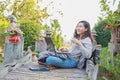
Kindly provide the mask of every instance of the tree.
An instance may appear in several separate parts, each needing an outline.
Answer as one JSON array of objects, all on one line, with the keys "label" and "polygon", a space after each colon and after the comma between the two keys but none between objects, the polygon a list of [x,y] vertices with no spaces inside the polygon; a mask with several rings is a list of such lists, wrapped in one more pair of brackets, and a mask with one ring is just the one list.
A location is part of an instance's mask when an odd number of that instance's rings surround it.
[{"label": "tree", "polygon": [[[118,26],[118,23],[117,22],[120,17],[120,15],[115,13],[115,12],[111,10],[109,4],[110,2],[107,3],[107,0],[100,0],[101,5],[102,17],[100,17],[101,21],[102,19],[106,19],[106,21],[110,28],[112,29],[112,27],[114,27]],[[118,11],[120,8],[120,6],[119,8],[120,4],[119,6],[118,4]]]},{"label": "tree", "polygon": [[[113,53],[117,52],[118,54],[120,52],[118,44],[118,40],[120,41],[120,39],[117,39],[118,38],[116,37],[120,35],[118,31],[119,31],[118,28],[120,26],[119,22],[120,24],[119,18],[120,20],[120,3],[119,1],[118,8],[116,11],[111,10],[109,4],[110,2],[107,3],[107,0],[100,0],[101,6],[101,11],[104,13],[102,13],[102,17],[99,18],[102,19],[104,18],[101,18],[104,17],[106,21],[106,23],[111,31],[111,35],[110,46],[115,46],[115,47],[112,51]],[[115,3],[115,0],[114,1]]]},{"label": "tree", "polygon": [[[26,50],[28,46],[32,46],[32,50],[34,50],[35,43],[38,39],[39,37],[39,33],[40,29],[46,30],[46,29],[45,25],[42,24],[42,20],[46,20],[50,15],[47,12],[48,6],[42,9],[41,10],[41,6],[38,4],[42,1],[40,0],[13,0],[15,1],[11,0],[5,0],[7,1],[2,1],[0,4],[0,17],[2,20],[3,22],[3,20],[7,21],[9,25],[7,26],[10,26],[10,23],[8,19],[8,15],[6,14],[5,13],[5,12],[7,13],[8,11],[8,14],[12,14],[11,13],[18,19],[18,23],[20,23],[20,27],[23,32],[24,32],[23,36],[25,37],[24,44],[25,42],[24,47]],[[61,30],[59,34],[56,32],[57,30],[58,32],[58,30],[55,29],[58,29],[58,27],[59,26],[59,29],[60,27],[60,25],[54,26],[54,29],[53,28],[52,26],[52,29],[56,31],[54,31],[52,31],[54,35],[53,36],[54,40],[56,35],[57,39],[57,42],[59,39],[60,44],[59,42],[58,44],[55,39],[56,44],[57,43],[57,47],[61,46],[62,43],[60,41],[62,41],[61,38],[62,40],[61,34]],[[56,23],[58,24],[59,24],[58,22],[55,21],[57,20],[51,22],[55,22],[55,24],[56,25]],[[4,17],[3,13],[4,14],[6,15]]]},{"label": "tree", "polygon": [[104,26],[106,25],[106,21],[104,21],[106,20],[100,21],[94,26],[93,30],[94,28],[97,33],[97,35],[96,39],[97,43],[102,45],[102,47],[107,47],[111,37],[110,30],[108,29],[109,30],[105,30]]},{"label": "tree", "polygon": [[[45,7],[45,8],[41,10],[39,5],[37,4],[41,1],[39,0],[17,0],[11,1],[13,0],[9,0],[5,1],[2,1],[0,4],[0,13],[1,11],[0,16],[2,21],[6,21],[9,25],[8,24],[6,28],[10,26],[10,21],[8,19],[8,15],[12,13],[17,19],[18,21],[19,24],[20,22],[20,26],[21,30],[24,32],[25,42],[24,40],[25,44],[24,47],[26,50],[27,46],[29,46],[31,45],[32,46],[32,50],[34,50],[35,41],[37,41],[39,36],[39,33],[40,29],[44,29],[44,27],[46,26],[42,25],[41,19],[47,19],[49,16],[47,12],[47,7]],[[5,37],[5,36],[6,35],[2,36],[3,38],[3,42]],[[5,12],[8,12],[6,15]],[[1,31],[4,32],[4,30]],[[5,27],[4,25],[3,27]],[[31,35],[32,33],[32,37]],[[4,45],[4,42],[3,43]]]},{"label": "tree", "polygon": [[61,37],[62,32],[60,28],[60,25],[57,19],[56,19],[52,21],[51,22],[52,38],[53,42],[54,43],[57,49],[59,49],[62,45],[63,47],[63,40],[62,35]]},{"label": "tree", "polygon": [[[117,55],[115,54],[115,57],[113,53],[117,53],[120,53],[120,52],[117,51],[118,48],[119,50],[120,51],[120,48],[118,41],[117,43],[116,33],[117,33],[120,35],[119,32],[117,32],[117,31],[118,27],[120,30],[120,23],[119,25],[120,21],[119,23],[120,15],[120,2],[119,0],[118,9],[115,11],[113,11],[111,10],[109,5],[108,5],[110,2],[107,3],[107,0],[100,0],[101,4],[101,8],[103,13],[102,16],[103,17],[104,17],[106,21],[107,27],[109,27],[109,28],[111,32],[111,39],[109,44],[109,48],[110,52],[108,52],[108,50],[102,52],[106,54],[102,54],[102,57],[101,57],[103,60],[103,62],[101,62],[105,64],[102,64],[101,65],[111,72],[114,73],[112,74],[116,76],[114,77],[118,79],[115,80],[119,79],[120,71],[119,73],[120,68],[117,66],[120,65],[120,60],[119,62],[120,55],[118,54]],[[114,4],[115,2],[116,1],[118,0],[114,0]],[[100,19],[102,19],[101,17]]]},{"label": "tree", "polygon": [[3,48],[5,41],[5,36],[4,31],[9,25],[10,24],[6,21],[0,20],[0,51],[2,49],[3,50],[4,46]]}]

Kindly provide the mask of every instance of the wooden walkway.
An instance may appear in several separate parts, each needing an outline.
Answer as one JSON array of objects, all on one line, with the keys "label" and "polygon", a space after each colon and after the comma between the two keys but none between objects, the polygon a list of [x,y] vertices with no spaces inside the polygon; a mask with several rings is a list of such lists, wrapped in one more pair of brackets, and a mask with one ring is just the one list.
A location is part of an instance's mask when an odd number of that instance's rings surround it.
[{"label": "wooden walkway", "polygon": [[29,68],[30,67],[38,68],[43,66],[40,66],[36,63],[38,62],[32,62],[26,65],[21,66],[21,67],[14,70],[13,70],[6,75],[5,77],[0,79],[1,80],[86,80],[87,76],[86,72],[84,71],[86,70],[72,69],[57,69],[44,72],[38,71],[30,71]]}]

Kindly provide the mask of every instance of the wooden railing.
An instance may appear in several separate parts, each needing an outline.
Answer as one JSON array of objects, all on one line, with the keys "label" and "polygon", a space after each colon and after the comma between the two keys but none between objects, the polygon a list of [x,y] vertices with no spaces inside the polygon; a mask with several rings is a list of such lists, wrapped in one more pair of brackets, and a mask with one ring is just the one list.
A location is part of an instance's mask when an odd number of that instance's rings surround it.
[{"label": "wooden railing", "polygon": [[23,65],[30,63],[32,60],[32,53],[30,48],[29,46],[27,51],[22,50],[25,48],[23,48],[24,46],[24,39],[25,38],[21,37],[21,41],[18,43],[14,44],[9,42],[9,38],[8,40],[9,37],[6,37],[5,42],[5,47],[4,51],[5,49],[4,54],[4,62],[1,66],[0,64],[0,78],[4,77],[7,73],[11,71],[16,69],[17,68],[21,67]]}]

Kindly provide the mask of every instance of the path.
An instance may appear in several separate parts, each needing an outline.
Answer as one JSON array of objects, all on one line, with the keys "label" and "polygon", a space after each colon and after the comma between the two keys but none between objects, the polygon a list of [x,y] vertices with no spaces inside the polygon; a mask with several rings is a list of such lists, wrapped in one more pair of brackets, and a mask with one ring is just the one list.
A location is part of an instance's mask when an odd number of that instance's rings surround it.
[{"label": "path", "polygon": [[31,71],[30,72],[29,67],[33,66],[31,67],[35,67],[37,68],[42,66],[40,66],[35,62],[31,62],[33,63],[30,63],[26,65],[24,65],[19,68],[8,73],[4,78],[0,79],[1,80],[87,80],[85,79],[87,75],[85,72],[85,70],[73,69],[58,69],[52,70],[45,72],[35,71]]}]

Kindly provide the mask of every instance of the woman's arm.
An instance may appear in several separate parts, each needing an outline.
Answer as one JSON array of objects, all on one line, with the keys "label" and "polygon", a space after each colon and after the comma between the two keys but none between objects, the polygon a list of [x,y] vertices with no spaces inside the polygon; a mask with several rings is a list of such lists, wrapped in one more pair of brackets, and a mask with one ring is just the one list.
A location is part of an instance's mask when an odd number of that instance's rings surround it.
[{"label": "woman's arm", "polygon": [[83,45],[79,48],[83,56],[87,57],[85,58],[90,58],[92,54],[92,44],[90,43],[84,43],[84,45]]},{"label": "woman's arm", "polygon": [[78,45],[80,51],[84,57],[89,58],[91,57],[92,53],[92,43],[90,39],[91,38],[84,38],[86,39],[80,40],[74,39],[72,42]]}]

